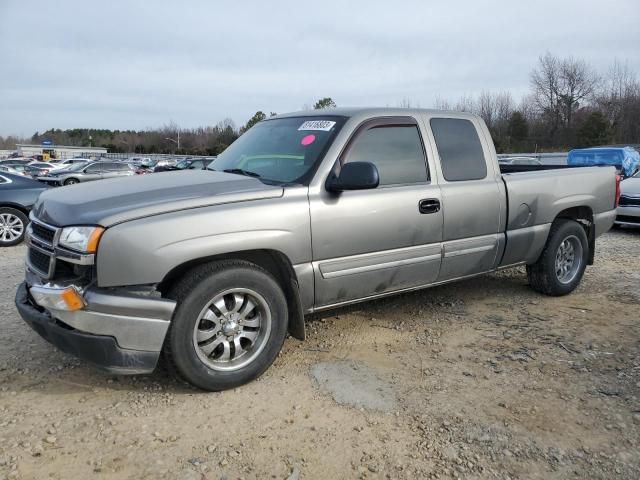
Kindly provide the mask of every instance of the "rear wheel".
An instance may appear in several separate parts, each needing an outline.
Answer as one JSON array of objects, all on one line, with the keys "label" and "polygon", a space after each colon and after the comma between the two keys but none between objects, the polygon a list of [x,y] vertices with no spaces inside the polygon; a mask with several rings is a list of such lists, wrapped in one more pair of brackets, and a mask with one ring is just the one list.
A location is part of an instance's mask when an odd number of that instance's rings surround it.
[{"label": "rear wheel", "polygon": [[553,296],[565,295],[573,291],[579,284],[586,268],[589,251],[588,240],[584,229],[577,221],[566,219],[560,219],[553,223],[544,250],[536,263],[527,266],[528,279],[532,288],[541,293]]},{"label": "rear wheel", "polygon": [[18,244],[23,241],[26,231],[26,227],[28,223],[28,218],[22,211],[9,207],[0,207],[0,247],[12,246]]},{"label": "rear wheel", "polygon": [[165,344],[165,351],[172,369],[190,383],[205,390],[216,391],[237,387],[258,377],[272,364],[281,348],[286,334],[288,318],[286,299],[282,290],[276,281],[268,272],[249,262],[229,260],[208,264],[193,270],[175,285],[168,296],[176,300],[178,304]]}]

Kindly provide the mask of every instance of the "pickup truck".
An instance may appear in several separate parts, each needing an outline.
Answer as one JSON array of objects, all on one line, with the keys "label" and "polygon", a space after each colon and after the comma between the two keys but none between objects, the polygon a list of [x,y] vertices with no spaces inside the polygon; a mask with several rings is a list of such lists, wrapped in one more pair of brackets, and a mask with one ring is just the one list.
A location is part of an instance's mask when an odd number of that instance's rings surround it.
[{"label": "pickup truck", "polygon": [[525,265],[531,288],[545,295],[568,295],[579,283],[588,264],[593,264],[596,238],[611,228],[616,214],[618,182],[613,166],[501,173],[489,131],[481,119],[471,114],[417,109],[334,109],[279,115],[258,123],[227,148],[206,170],[122,178],[46,191],[34,206],[27,235],[26,278],[15,293],[18,312],[35,331],[62,350],[119,374],[152,372],[161,356],[180,377],[200,388],[213,391],[239,386],[261,375],[275,359],[287,335],[305,339],[304,314],[463,279],[509,267]]}]

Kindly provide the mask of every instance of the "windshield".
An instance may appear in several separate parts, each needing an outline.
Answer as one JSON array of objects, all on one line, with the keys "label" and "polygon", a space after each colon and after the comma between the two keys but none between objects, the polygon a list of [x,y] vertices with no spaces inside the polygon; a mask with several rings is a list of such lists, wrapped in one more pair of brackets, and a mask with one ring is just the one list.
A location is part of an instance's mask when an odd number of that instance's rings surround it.
[{"label": "windshield", "polygon": [[68,171],[78,171],[83,169],[89,162],[79,162],[71,165],[61,170]]},{"label": "windshield", "polygon": [[229,170],[257,177],[266,183],[305,183],[310,179],[328,147],[344,123],[345,118],[332,116],[322,117],[311,116],[274,119],[260,122],[241,136],[209,165],[207,169],[221,171]]}]

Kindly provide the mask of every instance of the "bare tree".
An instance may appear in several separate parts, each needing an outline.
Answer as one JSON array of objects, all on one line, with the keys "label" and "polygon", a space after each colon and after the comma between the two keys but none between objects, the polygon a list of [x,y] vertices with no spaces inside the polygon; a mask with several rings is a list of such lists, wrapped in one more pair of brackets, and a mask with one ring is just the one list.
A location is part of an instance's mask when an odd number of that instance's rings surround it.
[{"label": "bare tree", "polygon": [[626,62],[622,63],[616,59],[606,75],[597,96],[597,106],[602,111],[612,128],[613,141],[620,143],[626,141],[632,143],[640,142],[640,83]]},{"label": "bare tree", "polygon": [[472,102],[474,105],[473,111],[483,119],[489,128],[500,127],[505,126],[514,110],[514,104],[513,99],[510,93],[506,91],[495,93],[487,91],[482,91],[479,96],[477,102]]},{"label": "bare tree", "polygon": [[538,109],[540,114],[547,116],[551,122],[550,134],[554,135],[557,131],[560,124],[560,102],[559,98],[560,84],[560,61],[548,52],[545,55],[539,58],[538,65],[530,74],[530,80],[534,104]]},{"label": "bare tree", "polygon": [[477,104],[475,109],[477,114],[482,118],[489,127],[493,125],[496,115],[496,107],[495,96],[491,92],[483,90],[480,94],[478,98]]},{"label": "bare tree", "polygon": [[[397,104],[398,108],[414,108],[414,106],[411,101],[410,99],[405,97]],[[419,108],[419,105],[416,105],[416,108]]]},{"label": "bare tree", "polygon": [[560,127],[563,127],[563,138],[565,143],[571,143],[573,135],[573,121],[575,112],[592,98],[598,85],[599,77],[588,64],[582,60],[571,57],[560,59],[548,52],[543,56],[539,58],[538,65],[531,73],[530,78],[533,94],[533,99],[539,113],[547,123],[552,144],[560,131]]},{"label": "bare tree", "polygon": [[439,96],[437,96],[434,101],[434,108],[440,110],[453,110],[449,101]]},{"label": "bare tree", "polygon": [[571,57],[560,62],[559,102],[563,109],[563,115],[567,129],[572,128],[572,120],[574,111],[580,106],[582,101],[588,99],[595,93],[599,78],[597,74],[582,60]]},{"label": "bare tree", "polygon": [[464,112],[475,112],[475,102],[472,95],[464,94],[459,98],[453,110]]}]

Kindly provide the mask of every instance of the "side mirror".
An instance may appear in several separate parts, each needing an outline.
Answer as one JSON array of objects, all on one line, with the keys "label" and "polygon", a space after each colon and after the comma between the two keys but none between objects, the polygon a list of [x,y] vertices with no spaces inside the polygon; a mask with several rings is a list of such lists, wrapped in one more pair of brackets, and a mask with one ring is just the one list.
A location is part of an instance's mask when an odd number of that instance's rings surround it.
[{"label": "side mirror", "polygon": [[379,183],[379,174],[376,166],[370,162],[352,162],[343,164],[340,173],[337,177],[335,175],[329,178],[326,186],[327,190],[334,192],[339,192],[347,190],[354,190],[373,189],[378,187]]}]

